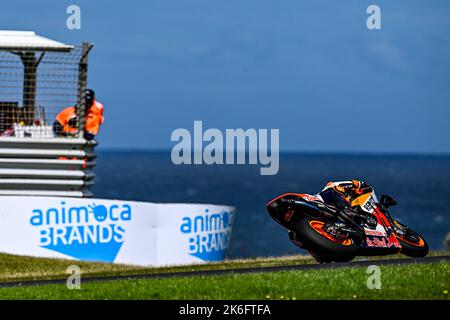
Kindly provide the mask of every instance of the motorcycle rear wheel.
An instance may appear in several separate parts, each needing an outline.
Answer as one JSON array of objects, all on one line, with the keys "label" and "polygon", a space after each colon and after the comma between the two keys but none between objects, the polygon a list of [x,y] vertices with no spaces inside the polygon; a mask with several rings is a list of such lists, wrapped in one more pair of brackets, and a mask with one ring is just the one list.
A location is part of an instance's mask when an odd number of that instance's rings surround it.
[{"label": "motorcycle rear wheel", "polygon": [[321,262],[344,262],[351,261],[356,256],[359,246],[354,239],[346,238],[348,239],[338,240],[324,230],[323,229],[325,222],[319,219],[311,218],[304,218],[296,223],[296,232],[297,236],[304,246],[304,248],[314,253],[313,256],[319,256],[315,258]]}]

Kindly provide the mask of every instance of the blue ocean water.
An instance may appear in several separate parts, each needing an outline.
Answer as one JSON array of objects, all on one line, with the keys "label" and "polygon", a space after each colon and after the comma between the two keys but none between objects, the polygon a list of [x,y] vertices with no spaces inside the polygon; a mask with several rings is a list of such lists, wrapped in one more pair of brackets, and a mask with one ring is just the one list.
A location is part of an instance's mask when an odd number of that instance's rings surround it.
[{"label": "blue ocean water", "polygon": [[378,195],[385,194],[392,195],[399,203],[391,209],[391,214],[424,236],[433,249],[444,248],[443,240],[450,228],[450,156],[346,154],[280,154],[280,172],[273,176],[261,176],[257,165],[172,165],[169,152],[133,152],[99,151],[96,170],[97,176],[93,191],[96,197],[104,198],[158,202],[182,202],[224,204],[236,206],[237,212],[232,236],[231,257],[277,256],[287,254],[304,253],[289,242],[286,231],[272,220],[265,208],[266,203],[276,196],[286,192],[313,193],[320,191],[327,182],[351,179],[357,179],[366,181],[374,186]]}]

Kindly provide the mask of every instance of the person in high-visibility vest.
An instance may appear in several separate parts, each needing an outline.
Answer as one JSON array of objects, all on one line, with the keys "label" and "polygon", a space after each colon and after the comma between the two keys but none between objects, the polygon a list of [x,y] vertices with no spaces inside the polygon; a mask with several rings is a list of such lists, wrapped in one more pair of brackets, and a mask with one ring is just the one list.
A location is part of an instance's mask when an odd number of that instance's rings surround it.
[{"label": "person in high-visibility vest", "polygon": [[[95,92],[88,88],[85,93],[86,110],[84,134],[84,138],[91,141],[98,134],[100,127],[104,120],[103,114],[104,110],[103,104],[99,102],[95,99]],[[74,136],[78,132],[77,125],[79,122],[77,116],[77,112],[76,107],[72,106],[73,107],[67,107],[58,114],[53,125],[53,130],[57,136]]]}]

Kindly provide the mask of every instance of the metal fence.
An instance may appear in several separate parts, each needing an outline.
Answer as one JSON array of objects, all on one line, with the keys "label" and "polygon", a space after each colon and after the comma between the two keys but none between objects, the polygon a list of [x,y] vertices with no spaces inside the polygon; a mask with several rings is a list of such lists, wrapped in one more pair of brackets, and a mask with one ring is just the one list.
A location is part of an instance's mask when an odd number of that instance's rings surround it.
[{"label": "metal fence", "polygon": [[70,138],[82,137],[81,133],[84,126],[84,91],[87,79],[87,58],[91,45],[84,44],[66,52],[40,51],[10,51],[0,50],[0,137],[39,138],[52,138],[62,136],[53,132],[53,124],[58,114],[65,108],[77,106],[76,111],[78,116],[71,126],[75,129],[73,133],[63,136]]}]

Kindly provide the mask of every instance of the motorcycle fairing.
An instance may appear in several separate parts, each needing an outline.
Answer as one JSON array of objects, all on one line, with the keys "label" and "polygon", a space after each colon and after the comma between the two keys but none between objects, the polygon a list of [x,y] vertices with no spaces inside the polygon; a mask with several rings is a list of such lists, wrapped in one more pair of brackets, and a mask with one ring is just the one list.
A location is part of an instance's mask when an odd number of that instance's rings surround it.
[{"label": "motorcycle fairing", "polygon": [[373,216],[377,221],[377,225],[375,229],[364,228],[366,238],[361,245],[361,247],[370,248],[401,248],[401,245],[395,235],[395,233],[389,221],[386,217],[384,213],[381,212],[378,206],[378,201],[375,192],[374,191],[362,195],[353,200],[351,204],[353,206],[355,205],[360,207],[364,211]]}]

